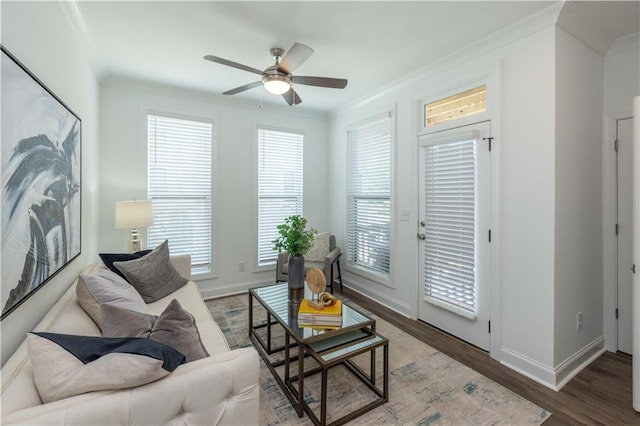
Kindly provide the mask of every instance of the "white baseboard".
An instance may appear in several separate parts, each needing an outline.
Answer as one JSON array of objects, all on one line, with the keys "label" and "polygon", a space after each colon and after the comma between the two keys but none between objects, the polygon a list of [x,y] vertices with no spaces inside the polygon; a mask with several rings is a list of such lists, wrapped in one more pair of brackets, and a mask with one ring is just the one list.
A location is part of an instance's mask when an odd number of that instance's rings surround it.
[{"label": "white baseboard", "polygon": [[251,288],[274,284],[273,280],[258,280],[246,282],[223,284],[199,289],[204,300],[233,295],[235,294],[247,292]]},{"label": "white baseboard", "polygon": [[500,362],[504,365],[537,382],[555,391],[559,391],[565,385],[582,370],[605,352],[603,336],[600,336],[554,368],[542,364],[504,346],[500,348]]},{"label": "white baseboard", "polygon": [[404,316],[409,317],[410,308],[409,304],[393,297],[378,291],[372,286],[370,284],[365,287],[362,283],[348,279],[344,281],[344,285],[350,289],[369,298],[382,305]]},{"label": "white baseboard", "polygon": [[506,347],[502,346],[500,349],[500,354],[499,361],[504,365],[533,380],[551,389],[555,390],[555,374],[554,369]]},{"label": "white baseboard", "polygon": [[581,371],[606,351],[604,344],[604,337],[600,336],[570,357],[561,363],[555,368],[556,374],[556,390],[560,390],[567,383]]}]

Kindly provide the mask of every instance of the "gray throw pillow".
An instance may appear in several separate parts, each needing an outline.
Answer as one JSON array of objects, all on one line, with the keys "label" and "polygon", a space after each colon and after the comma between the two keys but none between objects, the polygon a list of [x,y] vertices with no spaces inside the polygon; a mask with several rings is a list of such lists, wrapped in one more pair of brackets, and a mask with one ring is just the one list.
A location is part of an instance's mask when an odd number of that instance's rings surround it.
[{"label": "gray throw pillow", "polygon": [[170,346],[185,355],[187,362],[207,357],[209,355],[203,345],[193,316],[181,306],[177,299],[173,299],[165,309],[160,316],[156,316],[133,311],[110,305],[103,305],[101,309],[104,326],[103,331],[103,337],[145,337]]},{"label": "gray throw pillow", "polygon": [[80,336],[49,333],[28,333],[27,338],[27,349],[33,370],[34,380],[41,398],[46,403],[93,391],[136,387],[159,379],[167,375],[185,361],[184,355],[167,345],[147,339],[135,338],[107,338],[88,336]]},{"label": "gray throw pillow", "polygon": [[100,253],[99,255],[101,259],[107,268],[119,275],[126,280],[125,276],[122,273],[119,269],[114,266],[114,262],[128,261],[140,258],[147,254],[153,250],[144,250],[133,253]]},{"label": "gray throw pillow", "polygon": [[81,274],[78,280],[76,287],[77,300],[80,305],[101,329],[102,327],[102,322],[101,318],[100,307],[105,304],[111,304],[130,310],[142,312],[146,311],[146,306],[140,294],[128,283],[122,277],[107,269],[103,269],[94,274]]},{"label": "gray throw pillow", "polygon": [[143,257],[137,259],[124,262],[114,262],[114,266],[118,268],[125,276],[129,282],[138,292],[146,303],[152,303],[170,294],[185,285],[189,281],[180,275],[170,261],[170,257],[168,244],[168,240],[165,241],[148,254]]}]

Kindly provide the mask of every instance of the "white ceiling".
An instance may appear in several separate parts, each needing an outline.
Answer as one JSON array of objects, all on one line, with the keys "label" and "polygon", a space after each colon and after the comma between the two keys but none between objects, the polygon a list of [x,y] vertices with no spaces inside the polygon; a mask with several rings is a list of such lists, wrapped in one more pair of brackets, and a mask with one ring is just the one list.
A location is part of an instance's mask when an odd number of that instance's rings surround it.
[{"label": "white ceiling", "polygon": [[[85,29],[100,80],[115,76],[159,83],[213,93],[218,93],[260,79],[256,75],[203,60],[203,55],[210,54],[261,69],[273,64],[269,51],[272,46],[287,49],[296,41],[312,47],[316,53],[295,71],[295,75],[316,75],[349,79],[349,84],[345,90],[327,89],[297,85],[296,90],[304,102],[295,108],[328,110],[365,95],[478,39],[551,5],[550,1],[495,1],[335,2],[291,1],[287,2],[155,1],[76,1],[77,9]],[[580,11],[616,38],[638,31],[638,1],[619,3],[613,8],[611,2],[580,2]],[[268,94],[262,86],[234,96],[259,102],[285,104],[281,97]]]}]

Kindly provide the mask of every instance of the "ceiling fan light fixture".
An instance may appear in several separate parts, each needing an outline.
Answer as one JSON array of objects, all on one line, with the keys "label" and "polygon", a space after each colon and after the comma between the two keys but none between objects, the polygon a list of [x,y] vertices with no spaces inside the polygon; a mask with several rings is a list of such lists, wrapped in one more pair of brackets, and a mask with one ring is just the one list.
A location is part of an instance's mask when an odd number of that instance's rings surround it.
[{"label": "ceiling fan light fixture", "polygon": [[209,61],[255,74],[261,75],[261,79],[223,92],[223,95],[234,95],[258,87],[261,83],[270,94],[281,95],[287,104],[291,106],[300,104],[302,100],[293,87],[293,83],[303,85],[325,88],[345,89],[348,80],[327,77],[311,76],[293,76],[292,72],[307,60],[315,52],[311,48],[296,41],[286,53],[280,48],[273,48],[269,51],[276,62],[262,71],[255,68],[212,55],[205,55],[204,59]]},{"label": "ceiling fan light fixture", "polygon": [[271,93],[276,95],[280,95],[286,93],[291,87],[291,82],[289,78],[285,76],[272,75],[270,76],[264,76],[262,80],[264,85],[265,89]]}]

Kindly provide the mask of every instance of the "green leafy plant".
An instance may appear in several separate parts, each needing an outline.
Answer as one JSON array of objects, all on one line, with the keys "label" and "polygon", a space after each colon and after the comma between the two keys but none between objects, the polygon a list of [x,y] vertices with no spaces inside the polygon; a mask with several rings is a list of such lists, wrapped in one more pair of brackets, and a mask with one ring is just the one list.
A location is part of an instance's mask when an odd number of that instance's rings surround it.
[{"label": "green leafy plant", "polygon": [[312,246],[314,238],[318,231],[314,229],[306,230],[307,219],[298,215],[293,215],[285,219],[283,224],[277,226],[278,231],[281,236],[271,242],[275,245],[273,249],[279,252],[286,251],[291,256],[297,256],[304,255]]}]

